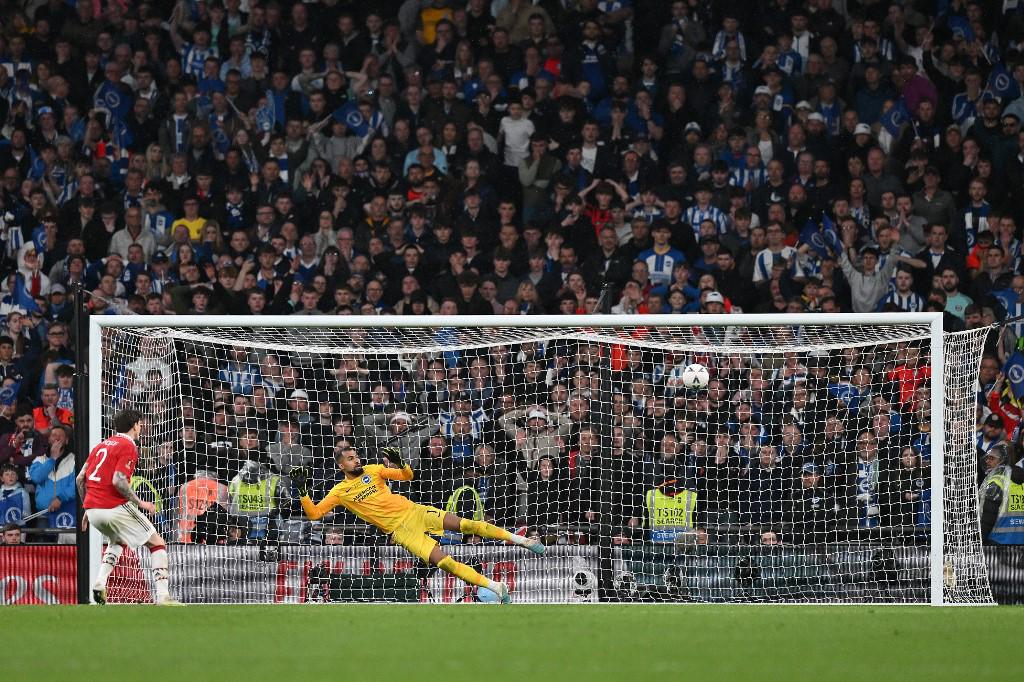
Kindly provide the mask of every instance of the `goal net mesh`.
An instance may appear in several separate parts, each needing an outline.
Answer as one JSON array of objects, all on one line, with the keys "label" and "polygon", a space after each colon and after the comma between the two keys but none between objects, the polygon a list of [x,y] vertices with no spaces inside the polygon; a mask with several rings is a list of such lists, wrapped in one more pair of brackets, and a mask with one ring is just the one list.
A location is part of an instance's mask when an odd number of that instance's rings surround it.
[{"label": "goal net mesh", "polygon": [[[363,328],[227,326],[101,329],[101,426],[108,435],[115,412],[132,406],[146,415],[134,488],[158,506],[154,524],[169,543],[171,593],[183,602],[472,601],[490,597],[423,562],[341,507],[317,523],[306,520],[287,472],[299,465],[312,470],[311,495],[318,502],[340,480],[334,454],[348,444],[358,448],[364,464],[378,463],[386,443],[399,448],[416,473],[414,481],[392,483],[392,491],[464,518],[479,519],[544,540],[546,555],[451,532],[436,538],[443,552],[510,586],[516,602],[629,601],[928,602],[933,559],[930,545],[932,414],[938,408],[945,427],[943,583],[946,603],[991,602],[978,531],[974,437],[977,406],[977,371],[985,329],[946,336],[944,377],[932,377],[928,325],[695,326],[499,328],[371,326]],[[110,581],[111,601],[149,601],[149,556],[126,552]],[[708,367],[711,383],[697,390],[683,386],[683,368],[694,363]],[[932,381],[943,381],[945,406],[931,405]]]}]

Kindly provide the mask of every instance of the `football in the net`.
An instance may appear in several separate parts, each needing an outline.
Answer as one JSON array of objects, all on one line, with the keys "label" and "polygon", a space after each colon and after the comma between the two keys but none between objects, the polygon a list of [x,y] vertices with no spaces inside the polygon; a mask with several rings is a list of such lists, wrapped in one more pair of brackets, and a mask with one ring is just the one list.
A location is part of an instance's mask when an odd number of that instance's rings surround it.
[{"label": "football in the net", "polygon": [[684,369],[681,377],[683,386],[688,389],[702,389],[708,386],[710,376],[709,371],[705,366],[698,364],[691,364]]}]

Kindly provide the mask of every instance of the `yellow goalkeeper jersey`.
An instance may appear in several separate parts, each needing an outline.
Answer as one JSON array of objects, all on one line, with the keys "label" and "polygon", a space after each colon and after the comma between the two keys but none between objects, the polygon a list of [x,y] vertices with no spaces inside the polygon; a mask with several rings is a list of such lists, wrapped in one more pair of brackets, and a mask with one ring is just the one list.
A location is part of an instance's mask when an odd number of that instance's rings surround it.
[{"label": "yellow goalkeeper jersey", "polygon": [[406,497],[391,492],[386,480],[412,480],[414,476],[412,468],[408,465],[399,470],[376,464],[363,466],[363,475],[337,483],[322,501],[315,505],[308,496],[302,497],[300,501],[306,516],[312,520],[318,520],[338,506],[343,506],[360,518],[389,534],[397,528],[400,520],[416,505]]}]

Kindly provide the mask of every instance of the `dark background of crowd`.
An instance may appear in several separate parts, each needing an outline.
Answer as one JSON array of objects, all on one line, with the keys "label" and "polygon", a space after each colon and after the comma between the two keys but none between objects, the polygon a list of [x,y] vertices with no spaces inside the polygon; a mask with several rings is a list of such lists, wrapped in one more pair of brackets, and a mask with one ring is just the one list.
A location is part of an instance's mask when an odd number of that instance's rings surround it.
[{"label": "dark background of crowd", "polygon": [[[706,2],[548,1],[248,3],[220,3],[46,2],[5,8],[0,56],[0,182],[4,337],[0,337],[0,462],[8,464],[3,497],[32,494],[23,511],[46,508],[50,525],[73,510],[73,489],[60,485],[69,447],[52,434],[73,423],[68,287],[85,286],[91,314],[455,314],[595,312],[604,295],[614,313],[944,310],[948,329],[979,326],[1022,312],[1019,229],[1023,184],[1021,13],[996,2]],[[713,476],[682,461],[723,447],[736,491],[751,489],[763,447],[772,447],[786,483],[762,482],[792,504],[809,476],[830,491],[820,502],[856,526],[917,525],[901,481],[927,481],[926,402],[915,390],[927,375],[928,357],[910,346],[892,356],[777,359],[784,373],[765,380],[760,367],[712,367],[720,416],[698,438],[679,437],[680,481],[701,480],[703,499],[711,499]],[[660,375],[679,360],[650,356],[629,372],[650,375],[640,392],[613,390],[623,369],[601,369],[599,447],[615,449],[615,418],[644,422],[633,460],[659,467],[658,433],[684,431],[688,412]],[[526,488],[544,465],[514,458],[516,431],[497,427],[505,411],[543,405],[548,439],[570,400],[551,402],[556,378],[571,384],[576,349],[540,357],[535,395],[516,394],[505,377],[486,377],[496,395],[469,399],[469,411],[483,410],[496,467],[508,467],[511,489]],[[1017,339],[1012,327],[986,345],[979,397],[979,447],[985,449],[1014,428],[1021,412],[997,374]],[[371,359],[352,402],[318,394],[335,369],[293,368],[288,357],[277,358],[316,411],[331,406],[330,424],[346,415],[357,433],[377,381],[393,394],[395,377]],[[222,439],[219,411],[258,409],[252,386],[219,374],[228,354],[194,370],[235,388],[197,384],[196,439],[206,447]],[[570,491],[582,424],[574,424],[550,447],[554,477]],[[136,399],[165,380],[140,365],[134,377],[112,368],[121,401]],[[445,400],[429,408],[392,399],[414,415],[464,411],[463,390],[445,386]],[[884,456],[885,472],[856,465],[860,434],[871,432]],[[275,416],[255,430],[265,477],[285,468],[265,456]],[[470,381],[473,370],[468,356],[442,367],[447,382]],[[504,522],[531,522],[529,498],[492,515]],[[840,485],[821,448],[831,428],[844,477]],[[735,500],[724,522],[751,521],[753,505]],[[228,456],[216,475],[228,484],[244,465]],[[180,466],[162,490],[165,495],[196,473]],[[270,396],[276,411],[293,398],[291,390]],[[595,520],[568,502],[561,514]],[[857,491],[859,474],[882,486]],[[620,395],[629,414],[611,416]],[[407,368],[400,382],[426,381]],[[521,357],[510,368],[531,377]]]}]

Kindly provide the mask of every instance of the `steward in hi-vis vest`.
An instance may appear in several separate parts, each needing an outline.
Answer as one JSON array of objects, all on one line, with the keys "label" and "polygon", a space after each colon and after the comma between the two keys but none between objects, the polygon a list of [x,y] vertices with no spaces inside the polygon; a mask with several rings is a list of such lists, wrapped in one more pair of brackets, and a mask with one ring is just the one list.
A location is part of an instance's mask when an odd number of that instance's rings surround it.
[{"label": "steward in hi-vis vest", "polygon": [[982,483],[979,492],[979,503],[982,509],[981,518],[982,539],[985,544],[1024,545],[1024,469],[1009,463],[1011,450],[1010,446],[1004,443],[999,443],[991,448],[985,456],[997,456],[1000,460],[1000,465],[991,470]]},{"label": "steward in hi-vis vest", "polygon": [[651,542],[658,543],[672,543],[680,533],[694,529],[694,520],[697,501],[697,493],[678,486],[676,479],[670,479],[647,491],[645,498]]}]

